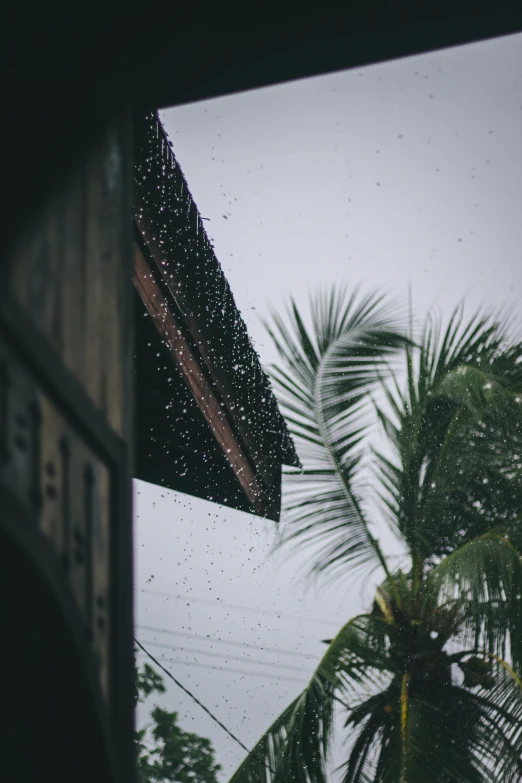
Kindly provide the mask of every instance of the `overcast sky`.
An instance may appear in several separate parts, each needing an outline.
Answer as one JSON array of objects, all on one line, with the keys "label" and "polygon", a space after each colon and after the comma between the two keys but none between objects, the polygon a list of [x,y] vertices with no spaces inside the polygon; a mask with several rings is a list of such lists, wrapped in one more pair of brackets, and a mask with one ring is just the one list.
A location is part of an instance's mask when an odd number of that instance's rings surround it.
[{"label": "overcast sky", "polygon": [[[259,321],[291,294],[303,307],[315,286],[340,282],[385,290],[405,302],[411,285],[414,309],[419,318],[435,306],[446,314],[465,296],[471,309],[482,303],[495,307],[512,305],[520,318],[522,206],[522,35],[506,38],[162,111],[162,118],[210,236],[263,363],[276,357]],[[302,581],[300,560],[269,556],[273,532],[270,522],[136,481],[136,513],[137,619],[140,637],[159,657],[179,660],[165,665],[249,746],[298,692],[324,646],[320,643],[367,603],[368,594],[344,585],[326,595]],[[179,711],[182,725],[212,739],[226,779],[245,754],[194,704],[173,685],[159,702]],[[143,626],[177,632],[173,634],[144,630]],[[278,649],[280,654],[246,645]],[[184,649],[152,646],[152,642]]]}]

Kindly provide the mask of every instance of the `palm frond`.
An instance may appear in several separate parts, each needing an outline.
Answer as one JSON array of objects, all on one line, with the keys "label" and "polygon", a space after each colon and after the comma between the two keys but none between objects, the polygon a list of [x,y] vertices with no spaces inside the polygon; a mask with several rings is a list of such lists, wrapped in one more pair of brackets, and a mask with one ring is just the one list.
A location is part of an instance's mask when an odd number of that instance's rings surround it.
[{"label": "palm frond", "polygon": [[329,646],[305,690],[289,706],[262,737],[232,777],[229,783],[291,783],[326,783],[326,772],[335,706],[338,701],[346,705],[346,700],[352,700],[386,682],[389,663],[382,623],[371,615],[362,615],[354,618],[343,627]]},{"label": "palm frond", "polygon": [[490,532],[464,545],[443,559],[428,575],[424,596],[424,617],[431,617],[436,608],[455,601],[460,610],[461,641],[464,646],[472,644],[475,649],[481,649],[505,657],[509,640],[513,664],[518,672],[522,664],[521,622],[522,618],[522,563],[514,547],[507,538],[498,533]]},{"label": "palm frond", "polygon": [[[418,346],[404,337],[400,320],[381,298],[323,292],[314,297],[309,319],[293,303],[286,317],[275,316],[270,330],[283,364],[273,372],[276,389],[302,457],[303,472],[291,474],[285,495],[286,519],[283,541],[309,544],[316,559],[313,571],[333,575],[380,563],[387,577],[377,589],[372,611],[347,623],[330,646],[305,690],[279,717],[237,772],[232,783],[289,781],[325,783],[335,703],[343,705],[349,737],[342,783],[482,783],[499,780],[514,783],[522,777],[522,444],[522,345],[507,319],[478,314],[465,321],[463,307],[456,308],[446,328],[429,318]],[[376,454],[381,487],[380,496],[388,523],[402,536],[412,560],[408,567],[392,574],[377,541],[370,532],[364,480],[371,452],[366,446],[370,423],[370,397],[377,388],[385,401],[374,408],[393,450]],[[402,347],[405,356],[404,385],[392,362]]]},{"label": "palm frond", "polygon": [[[293,435],[304,466],[303,472],[287,476],[284,541],[314,542],[315,572],[336,572],[372,563],[383,565],[383,558],[376,542],[370,534],[362,506],[359,480],[364,456],[362,441],[368,429],[371,411],[369,395],[387,372],[390,360],[406,342],[401,328],[401,314],[380,296],[347,295],[345,290],[318,293],[312,300],[311,330],[293,301],[285,317],[275,314],[268,329],[282,361],[282,366],[271,369],[276,392]],[[322,553],[317,557],[317,544],[322,545]]]},{"label": "palm frond", "polygon": [[386,723],[379,711],[374,710],[366,721],[352,745],[348,760],[341,768],[344,772],[342,779],[343,783],[374,783],[376,749],[379,745],[385,730]]},{"label": "palm frond", "polygon": [[349,774],[354,762],[350,757],[343,783],[361,783],[366,779],[379,783],[480,783],[497,780],[513,783],[521,778],[520,756],[522,747],[522,691],[517,683],[499,667],[495,677],[495,686],[491,691],[480,688],[477,694],[453,683],[428,695],[412,687],[408,692],[405,722],[400,707],[400,687],[396,693],[396,703],[381,722],[380,731],[375,731],[376,714],[372,713],[360,737],[372,734],[373,746],[368,749],[365,777]]},{"label": "palm frond", "polygon": [[[519,782],[522,774],[522,684],[520,679],[506,662],[496,656],[494,673],[495,687],[491,690],[481,689],[475,698],[480,699],[482,710],[488,716],[482,723],[487,734],[485,738],[484,745],[489,748],[489,755],[491,760],[488,766],[493,766],[492,780]],[[497,747],[492,747],[491,737]]]},{"label": "palm frond", "polygon": [[411,551],[420,552],[425,559],[440,557],[495,525],[517,520],[522,501],[522,343],[513,339],[508,326],[489,316],[475,316],[466,324],[460,307],[453,315],[444,334],[439,324],[429,321],[423,337],[416,366],[408,363],[408,392],[388,387],[387,400],[390,413],[379,411],[381,421],[395,451],[396,458],[378,454],[385,507],[407,541]]},{"label": "palm frond", "polygon": [[494,780],[492,774],[499,755],[503,752],[505,760],[503,781],[513,781],[517,763],[510,739],[498,725],[498,713],[494,708],[494,704],[486,698],[480,699],[463,688],[452,686],[440,693],[440,698],[429,701],[418,697],[410,699],[407,730],[405,767],[402,780],[406,783],[416,783],[420,780],[430,783],[482,783],[486,780]]}]

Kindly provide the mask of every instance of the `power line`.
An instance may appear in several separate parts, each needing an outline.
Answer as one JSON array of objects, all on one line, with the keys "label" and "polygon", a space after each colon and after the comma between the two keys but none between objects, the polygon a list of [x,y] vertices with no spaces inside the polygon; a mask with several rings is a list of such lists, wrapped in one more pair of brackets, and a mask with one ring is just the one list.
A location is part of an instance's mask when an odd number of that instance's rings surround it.
[{"label": "power line", "polygon": [[194,639],[202,640],[218,644],[224,644],[228,646],[236,646],[254,649],[277,654],[303,658],[317,660],[317,656],[312,654],[308,654],[296,651],[286,650],[247,643],[239,641],[226,640],[215,637],[201,635],[188,632],[178,631],[143,625],[135,625],[135,628],[146,631],[160,633]]},{"label": "power line", "polygon": [[196,662],[186,661],[181,659],[160,657],[158,660],[163,660],[167,662],[198,668],[203,668],[208,670],[221,671],[227,673],[232,673],[253,676],[273,680],[288,681],[297,682],[302,684],[306,684],[307,680],[303,678],[297,678],[289,676],[270,674],[263,672],[259,672],[248,670],[229,668],[231,667],[224,667],[214,666],[210,664],[205,664]]},{"label": "power line", "polygon": [[[212,720],[216,723],[244,750],[250,755],[252,754],[248,747],[225,726],[198,698],[175,678],[150,652],[134,637],[134,641],[141,649],[169,678],[173,680],[178,687],[182,690],[210,716]],[[272,772],[273,772],[270,767],[266,767]]]},{"label": "power line", "polygon": [[[281,783],[287,783],[272,767],[263,757],[251,750],[227,727],[186,687],[168,670],[134,637],[134,641],[146,656],[151,660],[186,694],[221,728],[251,757],[257,761],[262,763],[269,772]],[[334,697],[339,702],[349,709],[351,709],[338,698]]]},{"label": "power line", "polygon": [[197,704],[208,714],[210,718],[226,732],[246,753],[257,761],[260,761],[271,774],[282,783],[286,783],[265,759],[252,751],[229,729],[187,688],[183,685],[150,653],[146,649],[138,640],[134,638],[135,642],[148,657],[182,690]]},{"label": "power line", "polygon": [[281,612],[274,610],[268,610],[236,604],[224,602],[218,599],[209,599],[199,598],[181,594],[176,594],[164,591],[159,591],[146,588],[136,589],[136,592],[141,592],[153,595],[168,597],[172,597],[178,600],[187,600],[191,602],[214,606],[219,606],[241,610],[247,612],[251,612],[259,614],[268,615],[308,622],[312,622],[335,626],[337,621],[299,615],[291,613]]},{"label": "power line", "polygon": [[280,669],[298,671],[305,674],[302,667],[275,663],[271,661],[256,659],[245,658],[244,656],[236,656],[225,654],[216,653],[211,651],[197,650],[180,646],[174,646],[149,640],[145,640],[149,646],[154,646],[171,650],[185,652],[197,655],[201,655],[218,658],[226,660],[232,660],[239,661],[246,664],[270,666],[274,666]]}]

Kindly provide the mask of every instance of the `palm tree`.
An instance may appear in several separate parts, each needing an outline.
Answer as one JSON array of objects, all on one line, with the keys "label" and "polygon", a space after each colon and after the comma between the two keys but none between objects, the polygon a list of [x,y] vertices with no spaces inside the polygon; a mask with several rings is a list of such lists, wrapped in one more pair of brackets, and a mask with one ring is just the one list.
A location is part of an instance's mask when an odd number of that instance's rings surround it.
[{"label": "palm tree", "polygon": [[[313,573],[339,579],[379,568],[383,578],[368,612],[349,619],[330,644],[306,688],[275,721],[232,777],[231,783],[325,783],[334,727],[343,716],[347,741],[346,762],[339,770],[343,783],[449,783],[513,782],[521,779],[522,719],[521,549],[522,542],[522,342],[515,340],[510,319],[479,314],[465,322],[462,306],[454,312],[445,330],[437,319],[429,318],[418,340],[406,335],[392,307],[382,297],[330,292],[312,297],[310,328],[293,302],[285,318],[276,315],[269,328],[282,362],[273,372],[276,389],[305,466],[288,477],[283,543],[307,544],[313,555]],[[378,514],[402,542],[407,565],[393,567],[374,532]],[[386,443],[377,451],[367,438],[374,420],[380,422]]]}]

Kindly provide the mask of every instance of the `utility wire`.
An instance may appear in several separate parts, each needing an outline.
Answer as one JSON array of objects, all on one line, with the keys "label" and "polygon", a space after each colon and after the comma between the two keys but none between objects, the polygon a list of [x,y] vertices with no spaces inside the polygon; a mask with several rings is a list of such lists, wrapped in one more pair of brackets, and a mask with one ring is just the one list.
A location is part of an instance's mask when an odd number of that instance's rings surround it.
[{"label": "utility wire", "polygon": [[184,692],[201,708],[208,714],[210,718],[226,732],[246,753],[257,761],[261,761],[268,771],[283,783],[285,783],[266,761],[264,758],[260,757],[252,751],[229,729],[189,690],[178,680],[156,659],[146,649],[138,640],[134,638],[135,642],[148,657]]},{"label": "utility wire", "polygon": [[211,651],[197,650],[180,646],[175,646],[148,640],[144,640],[148,645],[167,649],[177,651],[185,652],[196,655],[200,655],[228,660],[235,660],[247,664],[268,666],[275,667],[279,669],[283,669],[297,671],[306,674],[302,667],[277,663],[267,660],[255,659],[247,658],[243,656],[235,656],[226,654],[222,654]]},{"label": "utility wire", "polygon": [[[167,669],[134,637],[134,641],[147,657],[151,660],[186,694],[219,726],[235,742],[251,757],[257,761],[262,763],[269,772],[281,783],[287,783],[272,767],[265,759],[251,750],[226,726],[187,688]],[[337,697],[333,698],[345,707],[351,710],[352,708]]]},{"label": "utility wire", "polygon": [[[267,674],[263,672],[256,672],[238,669],[201,664],[196,662],[183,661],[179,659],[171,658],[165,658],[160,656],[157,660],[202,668],[209,670],[213,670],[222,671],[228,673],[244,674],[256,677],[266,678],[272,680],[286,681],[302,683],[306,683],[308,680],[286,676],[282,676]],[[355,708],[333,694],[333,699],[340,704],[346,709],[351,712]]]},{"label": "utility wire", "polygon": [[303,658],[316,661],[318,656],[295,651],[286,650],[247,643],[245,642],[220,639],[216,637],[205,636],[188,632],[170,630],[151,626],[139,625],[135,625],[135,628],[151,632],[154,632],[194,639],[202,640],[218,644],[224,644],[228,646],[235,646],[248,648],[277,654]]},{"label": "utility wire", "polygon": [[224,602],[218,599],[209,599],[199,598],[181,594],[176,594],[164,591],[159,591],[147,588],[136,589],[136,590],[147,594],[168,597],[172,597],[179,600],[187,600],[191,602],[209,605],[214,607],[219,606],[241,610],[247,612],[251,612],[259,614],[268,615],[308,622],[312,622],[324,624],[332,626],[338,623],[334,620],[327,620],[323,618],[309,617],[291,613],[281,612],[274,610],[268,610],[236,604]]},{"label": "utility wire", "polygon": [[161,657],[157,660],[163,660],[167,662],[192,667],[210,670],[258,677],[273,680],[296,682],[304,684],[308,681],[303,678],[298,678],[285,675],[270,674],[265,672],[260,672],[249,670],[238,669],[227,667],[214,666],[209,664],[188,661],[176,658],[167,658]]},{"label": "utility wire", "polygon": [[200,700],[178,680],[134,637],[134,641],[141,649],[169,678],[173,680],[178,687],[182,690],[210,716],[212,720],[216,723],[238,744],[249,754],[251,754],[249,748],[224,725]]}]

